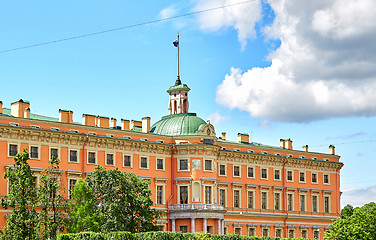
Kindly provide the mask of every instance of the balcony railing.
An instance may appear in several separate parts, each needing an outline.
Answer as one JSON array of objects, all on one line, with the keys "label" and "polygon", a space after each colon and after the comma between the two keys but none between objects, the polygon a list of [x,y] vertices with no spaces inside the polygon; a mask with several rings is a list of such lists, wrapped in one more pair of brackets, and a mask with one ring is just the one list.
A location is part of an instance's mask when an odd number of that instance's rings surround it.
[{"label": "balcony railing", "polygon": [[222,205],[218,204],[172,204],[174,205],[169,205],[169,209],[170,211],[173,210],[224,210],[224,208]]}]

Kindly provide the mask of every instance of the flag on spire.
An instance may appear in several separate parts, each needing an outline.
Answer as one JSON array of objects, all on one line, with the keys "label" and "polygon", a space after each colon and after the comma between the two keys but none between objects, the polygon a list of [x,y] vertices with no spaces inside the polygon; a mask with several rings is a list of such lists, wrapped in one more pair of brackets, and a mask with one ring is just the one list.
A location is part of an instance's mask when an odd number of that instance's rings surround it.
[{"label": "flag on spire", "polygon": [[180,46],[179,45],[179,40],[177,39],[173,41],[173,45],[176,47]]}]

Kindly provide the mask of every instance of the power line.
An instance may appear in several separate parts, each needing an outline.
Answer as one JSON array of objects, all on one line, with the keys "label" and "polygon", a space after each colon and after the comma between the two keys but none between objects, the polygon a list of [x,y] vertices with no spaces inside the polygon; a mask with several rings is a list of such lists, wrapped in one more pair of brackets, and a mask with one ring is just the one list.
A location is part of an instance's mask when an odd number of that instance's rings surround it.
[{"label": "power line", "polygon": [[230,7],[248,3],[256,1],[257,0],[249,0],[245,1],[221,6],[219,7],[212,8],[196,11],[188,13],[160,19],[134,24],[116,28],[85,34],[80,35],[61,39],[50,41],[40,43],[31,45],[28,45],[11,49],[4,50],[0,51],[0,54],[8,52],[16,51],[30,48],[42,46],[57,43],[76,39],[88,37],[107,33],[126,29],[133,28],[145,25],[161,22],[173,19],[175,19],[189,16],[199,14],[216,10]]}]

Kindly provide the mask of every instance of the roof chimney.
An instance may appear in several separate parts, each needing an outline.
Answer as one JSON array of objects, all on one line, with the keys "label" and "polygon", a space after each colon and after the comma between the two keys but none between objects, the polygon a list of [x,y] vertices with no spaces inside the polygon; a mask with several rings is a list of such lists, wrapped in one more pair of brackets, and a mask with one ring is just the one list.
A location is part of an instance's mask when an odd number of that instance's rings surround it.
[{"label": "roof chimney", "polygon": [[121,129],[124,130],[130,130],[130,121],[125,119],[121,119]]},{"label": "roof chimney", "polygon": [[116,128],[117,126],[117,120],[118,119],[114,118],[109,119],[111,120],[111,128]]},{"label": "roof chimney", "polygon": [[329,145],[329,154],[331,154],[335,155],[335,146],[333,145]]},{"label": "roof chimney", "polygon": [[24,118],[30,118],[30,108],[28,107],[29,108],[25,108],[24,111]]},{"label": "roof chimney", "polygon": [[150,122],[151,118],[149,117],[143,117],[142,120],[142,131],[143,133],[147,133],[150,132]]},{"label": "roof chimney", "polygon": [[97,116],[97,123],[99,124],[96,124],[100,127],[107,128],[109,128],[109,118],[104,116]]},{"label": "roof chimney", "polygon": [[134,130],[136,128],[141,128],[142,130],[142,121],[140,121],[132,120],[131,123],[131,130]]},{"label": "roof chimney", "polygon": [[0,103],[0,114],[3,114],[3,104],[1,100]]},{"label": "roof chimney", "polygon": [[21,99],[15,102],[11,103],[11,115],[17,117],[24,117],[24,111],[25,109],[30,107],[30,103],[27,101],[25,101]]},{"label": "roof chimney", "polygon": [[238,142],[241,143],[247,143],[248,145],[249,141],[249,135],[245,133],[238,133]]},{"label": "roof chimney", "polygon": [[309,152],[308,151],[308,145],[304,145],[306,146],[303,146],[303,151]]},{"label": "roof chimney", "polygon": [[287,148],[290,150],[293,150],[292,144],[292,140],[290,138],[286,140],[287,144]]},{"label": "roof chimney", "polygon": [[226,140],[226,132],[222,132],[222,139],[225,140]]},{"label": "roof chimney", "polygon": [[280,147],[285,148],[285,139],[280,139]]},{"label": "roof chimney", "polygon": [[84,114],[82,115],[83,117],[83,124],[89,126],[96,126],[96,116],[88,114]]},{"label": "roof chimney", "polygon": [[67,110],[59,109],[59,122],[69,123],[73,123],[73,111],[69,110]]}]

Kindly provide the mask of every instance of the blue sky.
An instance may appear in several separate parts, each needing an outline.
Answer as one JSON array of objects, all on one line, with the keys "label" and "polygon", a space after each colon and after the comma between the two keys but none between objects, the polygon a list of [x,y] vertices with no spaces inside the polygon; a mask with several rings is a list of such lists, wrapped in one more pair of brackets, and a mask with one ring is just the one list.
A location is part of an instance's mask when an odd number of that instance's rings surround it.
[{"label": "blue sky", "polygon": [[180,15],[196,11],[224,6],[224,8],[203,13],[68,41],[15,51],[0,53],[0,72],[1,90],[0,99],[7,108],[11,102],[22,98],[30,101],[32,113],[58,117],[58,108],[74,110],[74,120],[80,122],[83,113],[97,114],[115,118],[138,119],[149,115],[154,123],[167,113],[168,96],[166,90],[175,82],[177,53],[172,42],[180,32],[181,79],[192,89],[190,93],[190,111],[213,122],[218,136],[222,131],[227,132],[227,138],[235,141],[237,132],[248,132],[254,141],[277,146],[280,138],[292,138],[295,150],[308,143],[312,152],[328,152],[328,145],[333,144],[345,165],[341,172],[342,204],[360,205],[376,199],[376,180],[374,176],[376,144],[376,85],[375,52],[376,18],[373,13],[376,3],[371,0],[300,1],[256,0],[229,7],[241,0],[139,1],[4,1],[0,3],[0,51],[87,34]]}]

